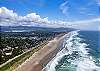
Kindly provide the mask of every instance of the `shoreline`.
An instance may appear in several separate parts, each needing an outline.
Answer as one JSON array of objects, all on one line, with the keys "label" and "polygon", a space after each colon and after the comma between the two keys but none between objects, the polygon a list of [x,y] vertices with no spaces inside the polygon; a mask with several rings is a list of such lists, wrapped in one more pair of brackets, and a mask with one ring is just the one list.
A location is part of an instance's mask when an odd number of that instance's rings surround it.
[{"label": "shoreline", "polygon": [[63,40],[66,35],[65,33],[63,36],[61,35],[57,37],[56,36],[53,40],[49,41],[50,42],[41,49],[33,54],[32,56],[19,66],[18,65],[18,69],[17,67],[14,71],[40,71],[45,67],[48,62],[54,58],[59,51],[60,49],[61,51],[60,45],[61,45]]}]

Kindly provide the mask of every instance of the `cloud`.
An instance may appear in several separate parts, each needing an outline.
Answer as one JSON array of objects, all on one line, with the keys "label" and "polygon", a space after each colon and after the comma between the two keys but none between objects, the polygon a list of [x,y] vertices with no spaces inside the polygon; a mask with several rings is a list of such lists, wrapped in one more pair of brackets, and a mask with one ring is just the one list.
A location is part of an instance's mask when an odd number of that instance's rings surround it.
[{"label": "cloud", "polygon": [[[99,16],[100,12],[100,0],[86,0],[86,3],[84,0],[80,1],[80,2],[79,4],[78,1],[72,0],[63,0],[64,2],[60,4],[59,10],[60,9],[62,13],[63,14],[67,16],[67,19],[73,18],[74,17],[77,19],[81,18],[80,17],[83,18],[87,17],[91,19],[91,18]],[[82,1],[84,3],[80,4]],[[75,17],[77,16],[79,16],[79,17]],[[99,13],[98,11],[99,8]],[[97,10],[97,14],[96,12]],[[74,13],[76,14],[73,14]]]},{"label": "cloud", "polygon": [[[84,24],[86,24],[96,22],[100,22],[100,18],[94,18],[96,19],[91,19],[79,21],[76,21],[72,22],[72,23],[77,24],[81,24],[79,23]],[[70,22],[70,23],[71,23],[71,22]]]},{"label": "cloud", "polygon": [[60,5],[60,9],[62,12],[62,13],[66,15],[67,14],[70,7],[69,2],[66,0],[65,2]]},{"label": "cloud", "polygon": [[66,27],[74,28],[79,29],[83,30],[81,29],[86,30],[98,30],[98,26],[100,25],[99,22],[100,24],[100,18],[93,18],[95,19],[82,20],[80,21],[79,19],[79,21],[67,22],[67,26]]},{"label": "cloud", "polygon": [[100,5],[100,0],[95,0],[95,2],[96,2],[99,7]]},{"label": "cloud", "polygon": [[67,25],[73,27],[74,26],[78,26],[76,27],[81,26],[83,26],[81,27],[94,24],[97,22],[100,22],[100,18],[94,18],[94,19],[82,20],[77,21],[67,22]]},{"label": "cloud", "polygon": [[41,25],[45,25],[46,28],[46,26],[49,27],[47,26],[52,27],[56,27],[54,28],[59,27],[63,27],[63,23],[65,22],[61,21],[52,21],[54,20],[50,21],[49,22],[48,17],[42,18],[41,19],[40,15],[38,15],[35,13],[31,13],[24,16],[20,16],[16,13],[12,11],[14,10],[10,10],[5,7],[1,7],[0,10],[0,25],[3,26],[20,26],[18,25],[22,26],[26,26],[24,25],[29,26]]},{"label": "cloud", "polygon": [[0,25],[6,25],[4,24],[8,25],[6,24],[8,23],[12,23],[11,24],[7,24],[9,25],[14,25],[12,24],[17,25],[20,25],[20,23],[23,24],[24,23],[28,23],[26,25],[30,23],[37,23],[42,24],[46,23],[44,24],[49,23],[51,22],[48,20],[48,17],[44,18],[41,18],[40,15],[35,14],[37,13],[32,13],[28,14],[25,16],[20,16],[16,13],[13,12],[13,10],[10,10],[5,7],[1,7],[0,10],[0,22],[1,24]]},{"label": "cloud", "polygon": [[79,21],[81,20],[77,21],[63,21],[57,20],[59,21],[50,20],[52,21],[48,20],[48,17],[42,18],[41,19],[40,15],[38,15],[35,13],[31,13],[24,16],[20,16],[16,13],[12,11],[14,10],[10,10],[4,7],[1,7],[0,10],[0,25],[3,26],[20,26],[18,25],[23,26],[36,26],[37,24],[37,26],[41,25],[47,27],[51,27],[55,28],[59,27],[63,27],[67,28],[65,27],[76,28],[80,29],[83,28],[84,30],[84,26],[85,27],[89,28],[86,26],[95,25],[96,22],[100,22],[100,18],[97,18],[85,20]]}]

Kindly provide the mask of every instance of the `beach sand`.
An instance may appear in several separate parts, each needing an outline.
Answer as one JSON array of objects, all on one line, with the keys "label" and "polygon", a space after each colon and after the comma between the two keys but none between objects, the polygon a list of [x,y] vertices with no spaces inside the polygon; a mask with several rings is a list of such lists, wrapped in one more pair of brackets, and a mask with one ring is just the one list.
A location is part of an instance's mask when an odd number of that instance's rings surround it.
[{"label": "beach sand", "polygon": [[18,65],[18,69],[17,67],[14,71],[41,71],[52,58],[54,58],[58,51],[62,49],[60,47],[62,43],[64,38],[66,35],[62,36],[59,36],[54,38],[53,40],[49,41],[50,42],[41,49],[33,54],[32,56],[19,66]]}]

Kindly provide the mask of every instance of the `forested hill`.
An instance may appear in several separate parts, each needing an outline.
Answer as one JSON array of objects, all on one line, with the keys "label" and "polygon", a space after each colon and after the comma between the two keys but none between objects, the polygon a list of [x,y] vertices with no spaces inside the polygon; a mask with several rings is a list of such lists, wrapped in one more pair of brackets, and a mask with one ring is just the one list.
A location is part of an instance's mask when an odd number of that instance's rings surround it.
[{"label": "forested hill", "polygon": [[62,28],[64,27],[56,28],[51,28],[45,27],[41,27],[27,26],[0,26],[1,30],[0,28],[0,32],[27,32],[39,30],[43,31],[47,31],[51,32],[49,31],[54,32],[68,32],[76,29],[70,28]]}]

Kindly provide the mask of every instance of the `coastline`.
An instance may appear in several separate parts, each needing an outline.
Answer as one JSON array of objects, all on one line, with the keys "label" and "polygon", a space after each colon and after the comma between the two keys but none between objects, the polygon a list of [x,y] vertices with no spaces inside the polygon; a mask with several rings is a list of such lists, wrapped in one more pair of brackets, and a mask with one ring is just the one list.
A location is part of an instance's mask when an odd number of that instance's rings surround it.
[{"label": "coastline", "polygon": [[51,59],[55,57],[55,55],[59,52],[57,51],[61,50],[60,45],[61,45],[64,38],[65,38],[66,34],[62,36],[55,37],[53,40],[49,41],[50,42],[41,49],[33,54],[32,56],[19,66],[17,66],[19,67],[14,70],[15,71],[41,71]]}]

